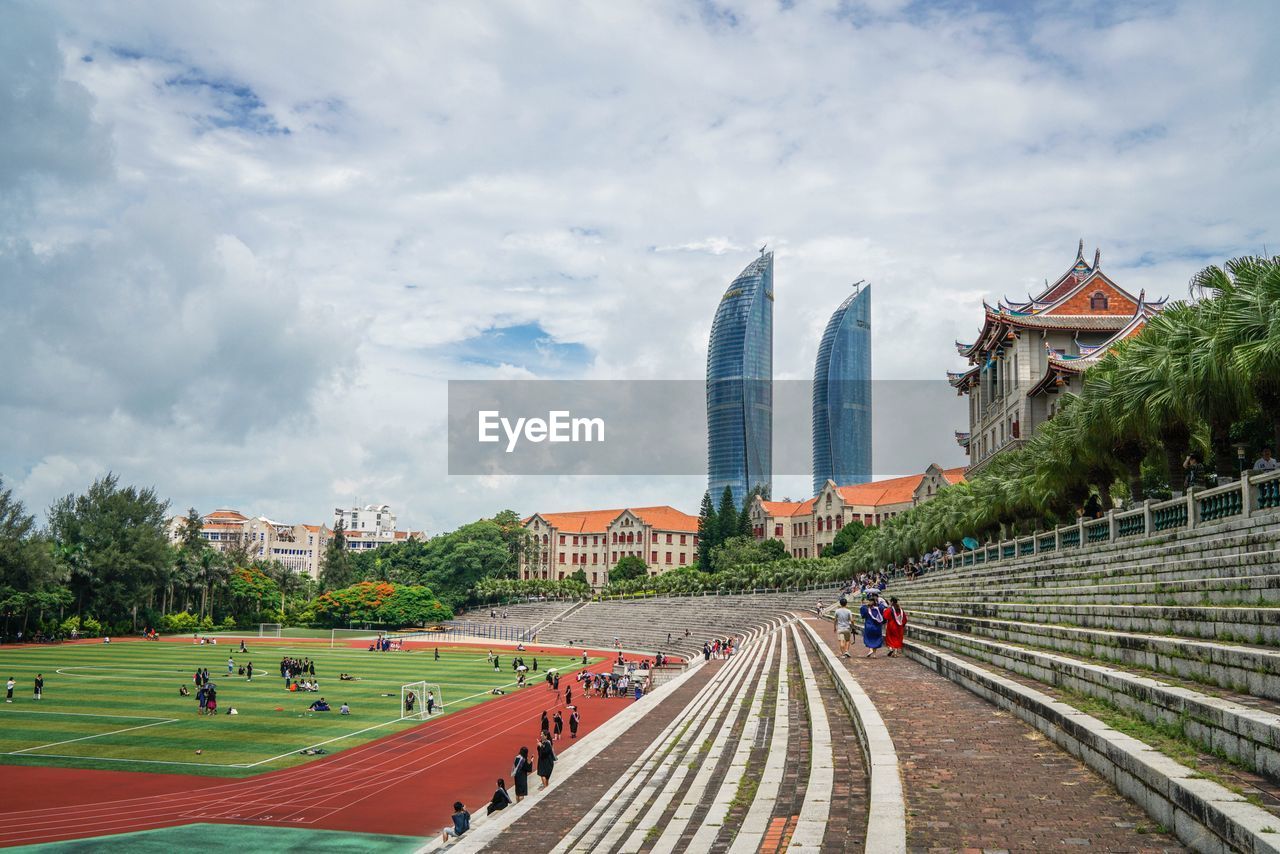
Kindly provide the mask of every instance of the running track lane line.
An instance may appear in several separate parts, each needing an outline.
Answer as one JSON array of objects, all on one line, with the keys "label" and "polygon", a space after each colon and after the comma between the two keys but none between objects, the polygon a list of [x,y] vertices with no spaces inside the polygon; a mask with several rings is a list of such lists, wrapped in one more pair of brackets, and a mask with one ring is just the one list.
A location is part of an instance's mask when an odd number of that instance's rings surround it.
[{"label": "running track lane line", "polygon": [[[333,759],[216,786],[185,795],[126,799],[76,809],[76,822],[69,824],[64,806],[0,814],[0,819],[26,824],[19,833],[0,834],[0,841],[11,843],[77,835],[97,835],[123,825],[136,828],[186,823],[181,811],[190,806],[211,807],[208,796],[225,793],[224,801],[234,798],[241,813],[248,811],[245,799],[254,797],[259,792],[276,796],[252,801],[278,807],[280,796],[301,789],[314,793],[316,777],[330,779],[335,774],[375,771],[378,776],[340,793],[320,795],[318,806],[343,797],[343,802],[328,804],[327,814],[345,809],[374,793],[348,797],[372,786],[375,792],[387,778],[399,779],[406,769],[433,758],[442,750],[457,757],[457,744],[442,742],[460,729],[473,730],[476,724],[509,723],[480,744],[516,730],[524,721],[535,719],[551,698],[536,690],[511,695],[511,702],[476,705],[474,715],[468,715],[469,710],[444,717],[434,728],[416,727],[378,741],[337,754]],[[430,740],[406,755],[398,750],[406,741]],[[49,823],[56,827],[56,833],[34,833]],[[437,760],[410,773],[415,774],[440,764]],[[286,818],[277,818],[273,812],[271,821],[294,825]],[[388,753],[396,754],[389,759],[380,759]],[[34,817],[49,814],[47,821]]]}]

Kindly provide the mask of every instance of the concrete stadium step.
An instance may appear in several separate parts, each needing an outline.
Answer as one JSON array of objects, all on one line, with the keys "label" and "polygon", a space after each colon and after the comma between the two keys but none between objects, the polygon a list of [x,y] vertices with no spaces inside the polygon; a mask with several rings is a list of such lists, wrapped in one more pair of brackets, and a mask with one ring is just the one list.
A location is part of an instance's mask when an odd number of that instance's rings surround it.
[{"label": "concrete stadium step", "polygon": [[1176,685],[1116,667],[1035,649],[914,624],[911,628],[912,638],[972,660],[977,660],[1011,674],[1097,699],[1158,726],[1177,727],[1185,738],[1197,744],[1201,750],[1219,754],[1271,780],[1271,785],[1254,783],[1280,805],[1280,742],[1280,703],[1234,694],[1211,695],[1188,686]]},{"label": "concrete stadium step", "polygon": [[1243,851],[1256,852],[1279,852],[1275,815],[1209,778],[1205,771],[1183,765],[1146,742],[1117,729],[1073,706],[1051,688],[916,641],[907,641],[907,655],[1035,728],[1044,736],[1080,760],[1140,806],[1163,828],[1168,828],[1193,850],[1207,852]]},{"label": "concrete stadium step", "polygon": [[916,610],[967,617],[1001,619],[1028,623],[1089,628],[1103,628],[1124,632],[1173,635],[1178,637],[1212,639],[1280,648],[1280,608],[1204,606],[1122,605],[1084,605],[1052,603],[981,602],[947,601],[914,596],[905,592],[898,593],[899,598]]},{"label": "concrete stadium step", "polygon": [[1106,566],[1116,568],[1174,560],[1191,555],[1210,557],[1242,556],[1274,549],[1280,539],[1276,531],[1277,512],[1270,512],[1252,517],[1174,534],[1161,534],[1141,539],[1123,539],[1118,541],[1012,557],[986,563],[931,570],[920,581],[973,577],[980,578],[1011,572],[1015,573],[1049,567],[1058,572]]},{"label": "concrete stadium step", "polygon": [[661,809],[655,810],[655,799],[673,799],[685,776],[679,769],[687,770],[688,755],[695,755],[703,733],[712,732],[715,722],[721,720],[730,698],[751,682],[746,677],[760,672],[763,668],[762,643],[757,639],[732,658],[707,685],[636,760],[619,781],[620,785],[597,802],[552,850],[559,851],[592,851],[637,850],[649,830],[638,831],[635,825],[647,819],[651,810],[661,815]]},{"label": "concrete stadium step", "polygon": [[[933,670],[903,658],[866,658],[857,654],[836,664],[873,701],[899,758],[901,796],[905,796],[906,845],[911,851],[1000,850],[1039,851],[1088,849],[1106,851],[1165,852],[1182,850],[1174,839],[1159,830],[1147,816],[1074,757],[1046,743],[1031,727]],[[835,659],[836,644],[831,622],[807,619]],[[872,818],[874,822],[876,775],[873,770]]]},{"label": "concrete stadium step", "polygon": [[899,591],[904,595],[953,602],[995,602],[1105,604],[1156,604],[1168,606],[1209,605],[1251,607],[1280,607],[1280,574],[1208,576],[1201,574],[1187,579],[1132,582],[1113,580],[1098,582],[1065,584],[1052,586],[1010,582],[997,586],[904,587]]},{"label": "concrete stadium step", "polygon": [[1280,547],[1245,555],[1227,555],[1211,557],[1197,555],[1122,566],[1112,565],[1082,569],[1065,569],[1046,562],[1037,567],[964,577],[931,578],[927,575],[913,582],[897,582],[898,589],[925,592],[969,591],[983,589],[1037,589],[1051,591],[1060,588],[1103,584],[1175,583],[1203,579],[1229,579],[1273,576],[1280,573]]},{"label": "concrete stadium step", "polygon": [[1124,666],[1137,667],[1272,700],[1280,700],[1280,651],[1269,648],[1160,635],[1121,632],[1110,630],[965,616],[952,613],[915,610],[908,605],[912,621],[916,624],[1105,661]]}]

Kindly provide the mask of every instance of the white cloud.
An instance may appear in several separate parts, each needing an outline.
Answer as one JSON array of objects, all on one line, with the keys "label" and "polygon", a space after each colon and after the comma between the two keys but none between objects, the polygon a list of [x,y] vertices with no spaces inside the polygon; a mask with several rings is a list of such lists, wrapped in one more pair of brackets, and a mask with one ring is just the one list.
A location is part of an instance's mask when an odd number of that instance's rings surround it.
[{"label": "white cloud", "polygon": [[1274,20],[1250,4],[1063,7],[1062,12],[963,4],[747,2],[692,5],[668,4],[421,4],[366,10],[338,2],[295,8],[249,2],[233,14],[211,7],[147,3],[57,4],[47,13],[10,3],[0,14],[0,222],[10,226],[0,246],[0,349],[10,370],[0,398],[0,417],[17,435],[0,453],[0,469],[37,508],[66,486],[44,470],[85,478],[109,467],[184,504],[231,505],[277,518],[317,520],[351,497],[395,503],[408,523],[437,530],[495,510],[666,502],[695,509],[699,479],[465,479],[446,476],[443,411],[448,378],[527,375],[528,367],[457,365],[449,347],[491,328],[531,323],[594,352],[588,378],[700,378],[710,317],[726,285],[763,241],[778,249],[774,365],[778,377],[807,377],[825,319],[859,278],[873,283],[876,376],[933,378],[957,364],[951,342],[974,333],[980,297],[1017,296],[1069,265],[1079,235],[1103,247],[1104,266],[1127,286],[1178,295],[1199,265],[1280,241],[1270,227],[1280,173]]}]

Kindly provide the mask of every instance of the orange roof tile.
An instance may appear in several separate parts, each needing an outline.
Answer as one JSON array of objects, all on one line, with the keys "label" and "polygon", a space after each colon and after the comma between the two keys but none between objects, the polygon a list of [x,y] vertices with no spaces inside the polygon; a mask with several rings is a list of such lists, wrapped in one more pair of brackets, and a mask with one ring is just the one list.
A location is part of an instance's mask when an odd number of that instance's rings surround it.
[{"label": "orange roof tile", "polygon": [[[620,515],[629,510],[646,524],[658,530],[683,531],[692,532],[697,530],[698,517],[692,516],[667,505],[659,506],[536,514],[554,528],[564,533],[604,533],[612,522]],[[527,525],[532,516],[523,520]]]},{"label": "orange roof tile", "polygon": [[775,517],[787,517],[806,514],[812,506],[813,499],[802,502],[770,501],[761,501],[762,505],[767,515]]},{"label": "orange roof tile", "polygon": [[954,484],[966,481],[965,474],[966,469],[964,466],[944,470],[943,475],[949,484]]},{"label": "orange roof tile", "polygon": [[683,532],[696,532],[698,528],[699,517],[693,516],[666,505],[652,507],[628,508],[637,516],[656,530]]},{"label": "orange roof tile", "polygon": [[923,473],[861,484],[837,487],[837,491],[847,503],[863,506],[876,506],[911,502],[915,491],[923,479]]},{"label": "orange roof tile", "polygon": [[205,519],[232,520],[243,521],[247,521],[249,518],[234,510],[220,509],[204,516]]}]

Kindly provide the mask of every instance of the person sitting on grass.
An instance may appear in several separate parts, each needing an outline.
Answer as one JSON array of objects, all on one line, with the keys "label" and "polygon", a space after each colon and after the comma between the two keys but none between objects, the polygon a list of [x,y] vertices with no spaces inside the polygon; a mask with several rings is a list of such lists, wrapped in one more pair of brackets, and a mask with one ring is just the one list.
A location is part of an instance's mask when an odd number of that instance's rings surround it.
[{"label": "person sitting on grass", "polygon": [[315,712],[328,712],[332,710],[323,697],[309,705],[309,710]]},{"label": "person sitting on grass", "polygon": [[340,673],[339,677],[340,681],[353,681],[357,678],[349,674],[344,673]]},{"label": "person sitting on grass", "polygon": [[452,826],[446,827],[442,829],[442,842],[447,843],[451,837],[458,838],[470,829],[470,815],[461,802],[455,802],[453,806],[454,810],[452,818]]},{"label": "person sitting on grass", "polygon": [[340,706],[340,711],[339,709],[341,715],[349,715],[351,714],[349,706],[345,701]]},{"label": "person sitting on grass", "polygon": [[189,696],[190,693],[185,684],[181,684],[179,690],[179,695],[184,697]]}]

